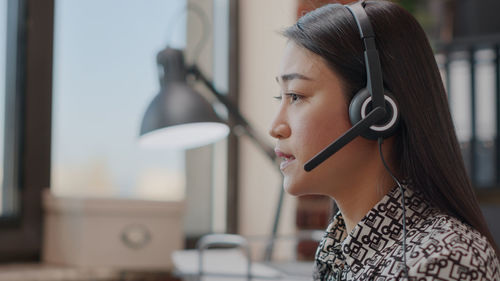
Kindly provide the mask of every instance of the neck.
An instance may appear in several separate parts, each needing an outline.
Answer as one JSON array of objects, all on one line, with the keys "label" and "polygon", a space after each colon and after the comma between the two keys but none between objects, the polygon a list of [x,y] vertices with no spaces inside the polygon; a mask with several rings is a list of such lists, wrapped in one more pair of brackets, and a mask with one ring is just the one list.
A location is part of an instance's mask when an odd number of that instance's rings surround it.
[{"label": "neck", "polygon": [[369,211],[392,189],[395,183],[390,178],[390,181],[382,180],[378,182],[372,182],[363,187],[357,188],[356,192],[351,192],[345,196],[335,198],[338,207],[341,213],[346,226],[347,233],[351,233],[354,228]]},{"label": "neck", "polygon": [[[363,173],[363,177],[357,177],[348,185],[352,188],[343,188],[344,192],[339,194],[335,194],[334,198],[345,222],[347,233],[351,233],[354,228],[369,211],[393,188],[396,184],[391,177],[383,165],[379,155],[378,159],[372,158],[371,164],[367,166]],[[388,153],[384,151],[384,156],[388,155]]]}]

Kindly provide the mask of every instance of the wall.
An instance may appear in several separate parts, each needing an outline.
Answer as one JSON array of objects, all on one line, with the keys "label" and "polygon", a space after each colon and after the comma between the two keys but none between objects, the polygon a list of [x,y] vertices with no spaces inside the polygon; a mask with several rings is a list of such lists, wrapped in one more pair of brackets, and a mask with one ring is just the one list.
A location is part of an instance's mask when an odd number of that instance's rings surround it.
[{"label": "wall", "polygon": [[[259,133],[268,138],[270,144],[274,145],[274,141],[267,133],[278,106],[272,97],[278,95],[279,87],[275,80],[278,73],[281,55],[287,41],[278,33],[284,28],[291,25],[295,22],[296,10],[296,1],[284,0],[267,1],[263,0],[253,0],[251,1],[240,1],[240,102],[242,112]],[[240,149],[240,191],[239,227],[241,234],[249,236],[265,236],[271,233],[277,200],[281,186],[281,176],[279,170],[256,147],[248,138],[242,138]],[[279,234],[290,234],[295,232],[295,211],[296,199],[286,194],[281,215]],[[292,249],[286,245],[281,248],[277,248],[277,256],[290,256]],[[257,251],[254,250],[254,257],[262,259],[262,249],[263,243],[259,243]]]},{"label": "wall", "polygon": [[[212,219],[211,214],[213,206],[211,200],[206,200],[213,197],[212,183],[214,175],[212,166],[213,160],[213,145],[207,145],[203,147],[187,150],[185,155],[186,175],[186,212],[184,222],[184,229],[185,233],[188,238],[197,237],[212,232]],[[188,65],[196,63],[203,73],[209,77],[213,77],[213,39],[212,35],[213,15],[213,1],[202,1],[188,0],[187,4],[195,7],[204,13],[208,22],[203,21],[199,14],[191,11],[187,11],[187,29],[185,58]],[[203,35],[205,25],[210,25],[209,30],[210,33],[208,39],[204,44],[197,58],[196,49]],[[210,96],[210,92],[200,83],[194,83],[195,89],[206,96]]]},{"label": "wall", "polygon": [[[226,231],[227,156],[227,140],[224,139],[214,144],[186,151],[186,195],[187,209],[184,228],[186,235],[190,238],[195,238],[201,235],[214,232],[221,233]],[[197,12],[192,11],[188,12],[187,27],[186,59],[189,65],[196,63],[208,79],[212,80],[217,90],[224,94],[228,88],[228,25],[229,0],[188,0],[187,2],[193,9],[202,10],[207,19],[206,23]],[[216,101],[213,95],[202,83],[193,83],[197,90],[210,100]],[[208,32],[208,38],[200,50],[199,56],[195,58],[198,45],[203,36],[203,32]]]}]

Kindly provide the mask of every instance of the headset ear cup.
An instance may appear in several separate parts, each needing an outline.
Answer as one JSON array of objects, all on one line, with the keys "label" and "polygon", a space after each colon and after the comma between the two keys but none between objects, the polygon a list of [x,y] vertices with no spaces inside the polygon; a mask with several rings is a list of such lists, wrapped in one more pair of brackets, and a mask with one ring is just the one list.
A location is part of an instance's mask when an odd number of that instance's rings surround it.
[{"label": "headset ear cup", "polygon": [[361,109],[362,105],[367,98],[371,96],[370,95],[369,91],[365,88],[363,88],[356,93],[351,100],[349,107],[349,115],[352,127],[362,119],[361,114]]},{"label": "headset ear cup", "polygon": [[[400,115],[398,105],[394,97],[390,93],[386,92],[384,93],[387,116],[381,121],[364,131],[361,136],[374,141],[380,137],[387,138],[394,134],[398,127]],[[354,125],[364,118],[371,110],[371,96],[369,92],[366,88],[362,88],[352,99],[349,108],[349,115],[352,126]]]}]

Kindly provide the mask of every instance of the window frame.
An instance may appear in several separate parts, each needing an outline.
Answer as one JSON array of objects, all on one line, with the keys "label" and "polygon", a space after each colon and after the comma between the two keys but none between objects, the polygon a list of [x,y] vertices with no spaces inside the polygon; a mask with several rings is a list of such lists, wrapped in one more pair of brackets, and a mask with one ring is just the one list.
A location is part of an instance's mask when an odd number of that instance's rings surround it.
[{"label": "window frame", "polygon": [[[40,261],[41,252],[43,223],[42,200],[42,190],[50,186],[51,111],[52,95],[52,61],[54,0],[8,0],[9,16],[15,15],[17,26],[15,50],[11,47],[12,43],[7,43],[7,54],[17,53],[7,63],[6,69],[7,77],[6,95],[14,99],[15,113],[9,124],[16,124],[6,129],[6,147],[15,147],[11,155],[4,156],[12,164],[5,171],[9,173],[6,177],[11,176],[17,187],[17,214],[0,220],[0,262],[27,261]],[[8,35],[13,26],[9,25],[7,31]]]}]

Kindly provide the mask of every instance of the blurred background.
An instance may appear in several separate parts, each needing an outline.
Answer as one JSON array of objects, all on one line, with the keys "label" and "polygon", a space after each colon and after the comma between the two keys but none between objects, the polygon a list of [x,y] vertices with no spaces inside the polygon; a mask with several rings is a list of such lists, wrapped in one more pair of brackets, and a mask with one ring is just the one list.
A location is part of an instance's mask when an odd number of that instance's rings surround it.
[{"label": "blurred background", "polygon": [[[29,263],[31,272],[46,270],[46,264],[58,265],[59,270],[71,268],[92,268],[104,251],[109,253],[99,265],[144,272],[170,272],[173,266],[168,257],[175,250],[194,247],[199,238],[208,233],[233,233],[250,237],[253,259],[262,260],[267,240],[275,227],[281,237],[293,236],[300,230],[325,228],[331,216],[332,201],[319,195],[295,198],[285,194],[280,205],[281,176],[274,162],[237,127],[225,139],[191,150],[139,146],[139,136],[145,112],[151,102],[161,91],[162,71],[156,55],[167,47],[183,50],[187,65],[197,65],[216,89],[230,101],[269,146],[274,142],[267,132],[277,106],[272,97],[280,91],[274,79],[286,41],[278,32],[309,11],[328,3],[347,3],[352,1],[291,0],[84,0],[0,0],[0,122],[1,126],[0,148],[0,262],[0,276],[16,276],[23,268],[16,265]],[[424,28],[434,49],[448,95],[451,110],[467,168],[494,236],[500,244],[500,226],[496,223],[500,216],[500,58],[500,18],[494,13],[500,9],[500,2],[493,0],[476,1],[468,0],[395,0],[414,15]],[[307,240],[275,244],[273,259],[311,260],[318,244]],[[202,83],[192,79],[188,82],[214,105],[231,125],[237,122]],[[282,206],[276,221],[277,205]]]}]

